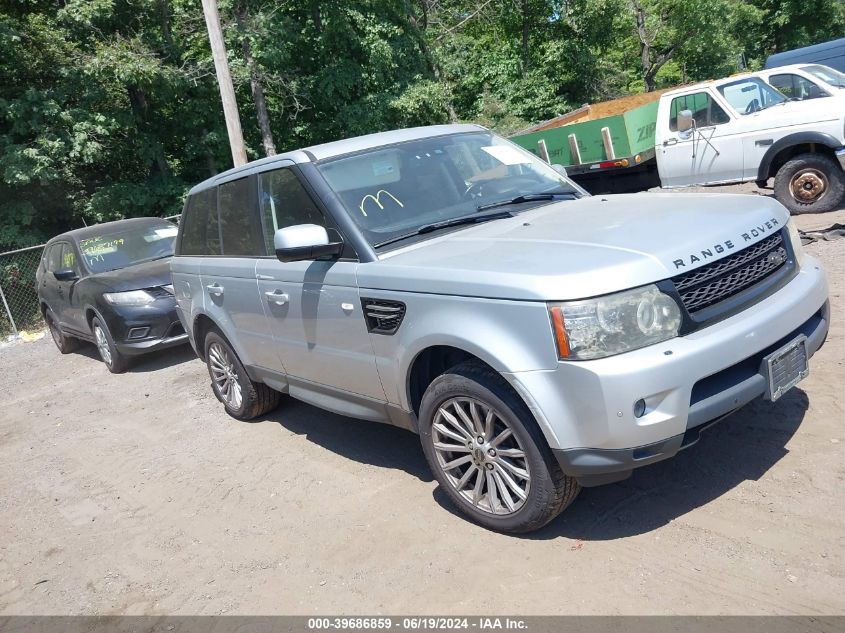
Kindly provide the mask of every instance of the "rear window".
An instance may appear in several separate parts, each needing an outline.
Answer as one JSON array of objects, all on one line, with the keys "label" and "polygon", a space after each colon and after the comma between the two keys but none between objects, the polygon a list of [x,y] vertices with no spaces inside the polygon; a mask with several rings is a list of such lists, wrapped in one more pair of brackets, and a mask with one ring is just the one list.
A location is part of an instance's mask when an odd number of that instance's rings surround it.
[{"label": "rear window", "polygon": [[180,223],[182,234],[179,247],[179,255],[221,255],[220,233],[217,210],[216,188],[212,187],[189,196],[184,215]]},{"label": "rear window", "polygon": [[249,178],[243,178],[225,183],[219,186],[219,209],[220,231],[222,238],[222,249],[223,255],[229,257],[266,255],[261,226],[250,193]]}]

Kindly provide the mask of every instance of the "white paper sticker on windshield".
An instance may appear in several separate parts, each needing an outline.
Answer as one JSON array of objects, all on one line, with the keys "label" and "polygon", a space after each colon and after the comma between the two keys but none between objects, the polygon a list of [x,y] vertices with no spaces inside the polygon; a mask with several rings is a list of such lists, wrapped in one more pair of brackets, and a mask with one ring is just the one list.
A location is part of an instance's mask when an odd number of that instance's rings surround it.
[{"label": "white paper sticker on windshield", "polygon": [[161,238],[173,237],[177,235],[178,231],[178,227],[174,226],[155,230],[155,233]]},{"label": "white paper sticker on windshield", "polygon": [[526,164],[531,162],[530,158],[515,148],[505,145],[484,146],[481,149],[502,163],[506,165]]}]

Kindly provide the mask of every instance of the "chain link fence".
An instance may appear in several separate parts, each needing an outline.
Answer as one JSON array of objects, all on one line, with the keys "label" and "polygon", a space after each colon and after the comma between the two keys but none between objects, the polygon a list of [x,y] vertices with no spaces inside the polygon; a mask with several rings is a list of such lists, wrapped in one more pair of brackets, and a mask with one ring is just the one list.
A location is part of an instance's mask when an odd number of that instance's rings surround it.
[{"label": "chain link fence", "polygon": [[[35,276],[45,244],[40,244],[0,252],[0,338],[4,339],[10,336],[16,336],[23,331],[41,330],[45,327],[39,305]],[[177,215],[165,218],[177,224],[181,216]]]},{"label": "chain link fence", "polygon": [[43,328],[43,321],[40,313],[36,285],[35,276],[44,246],[44,244],[16,249],[0,253],[0,336],[17,335],[20,331]]}]

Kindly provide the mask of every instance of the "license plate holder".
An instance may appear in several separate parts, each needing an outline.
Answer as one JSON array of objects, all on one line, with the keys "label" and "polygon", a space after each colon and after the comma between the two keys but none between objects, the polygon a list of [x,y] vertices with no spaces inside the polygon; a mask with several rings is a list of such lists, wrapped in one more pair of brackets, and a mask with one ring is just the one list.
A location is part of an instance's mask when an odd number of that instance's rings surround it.
[{"label": "license plate holder", "polygon": [[764,397],[768,400],[775,401],[809,375],[809,368],[806,344],[807,337],[802,334],[777,350],[766,356],[761,363],[761,372],[767,380],[767,392]]}]

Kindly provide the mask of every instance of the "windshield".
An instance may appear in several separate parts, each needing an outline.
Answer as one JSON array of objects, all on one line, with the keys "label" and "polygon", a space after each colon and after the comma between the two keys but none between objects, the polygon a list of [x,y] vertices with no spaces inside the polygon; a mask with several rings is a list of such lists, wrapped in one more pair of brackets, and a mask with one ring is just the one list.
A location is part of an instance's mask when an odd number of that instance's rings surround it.
[{"label": "windshield", "polygon": [[802,70],[834,87],[845,88],[845,74],[842,73],[832,68],[822,65],[812,65],[802,67]]},{"label": "windshield", "polygon": [[161,225],[131,226],[121,230],[112,230],[96,236],[79,240],[79,247],[88,269],[93,273],[106,272],[157,259],[172,256],[174,251],[174,243],[178,230],[176,226],[164,221]]},{"label": "windshield", "polygon": [[784,102],[786,98],[776,90],[755,76],[740,80],[719,86],[718,90],[735,110],[742,115],[753,113]]},{"label": "windshield", "polygon": [[[433,137],[381,147],[319,163],[318,168],[370,242],[377,245],[411,235],[422,227],[477,213],[485,205],[524,196],[551,194],[582,197],[586,193],[539,158],[490,132],[473,132]],[[512,202],[514,212],[550,202],[551,196],[547,195],[542,199],[522,199]]]}]

